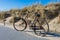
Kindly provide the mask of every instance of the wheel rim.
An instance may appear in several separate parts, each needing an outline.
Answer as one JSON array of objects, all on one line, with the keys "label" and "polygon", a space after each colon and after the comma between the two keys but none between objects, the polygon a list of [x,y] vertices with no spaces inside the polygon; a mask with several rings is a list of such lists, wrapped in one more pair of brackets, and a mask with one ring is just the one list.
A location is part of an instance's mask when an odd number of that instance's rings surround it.
[{"label": "wheel rim", "polygon": [[47,34],[49,31],[49,26],[46,20],[45,20],[43,25],[42,26],[46,32]]},{"label": "wheel rim", "polygon": [[21,19],[17,22],[15,23],[14,24],[14,28],[18,31],[24,31],[26,29],[27,25],[25,20]]},{"label": "wheel rim", "polygon": [[[39,24],[41,24],[39,25],[43,27],[43,29],[40,29],[36,31],[37,30],[34,31],[36,35],[41,36],[42,35],[43,36],[47,35],[45,34],[49,32],[49,26],[46,20],[44,21],[45,20],[40,20],[41,22],[38,21]],[[36,23],[37,23],[37,22],[36,21]],[[35,25],[36,25],[36,24],[35,23]]]},{"label": "wheel rim", "polygon": [[35,34],[38,36],[45,36],[46,34],[44,29],[42,30],[35,30]]}]

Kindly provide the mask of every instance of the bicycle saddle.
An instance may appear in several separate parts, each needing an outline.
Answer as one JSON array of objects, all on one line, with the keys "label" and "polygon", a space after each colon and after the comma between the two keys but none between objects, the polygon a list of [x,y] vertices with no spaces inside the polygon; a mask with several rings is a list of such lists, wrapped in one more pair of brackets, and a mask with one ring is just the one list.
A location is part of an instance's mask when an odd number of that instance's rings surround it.
[{"label": "bicycle saddle", "polygon": [[37,14],[36,12],[35,16],[40,17],[40,14]]}]

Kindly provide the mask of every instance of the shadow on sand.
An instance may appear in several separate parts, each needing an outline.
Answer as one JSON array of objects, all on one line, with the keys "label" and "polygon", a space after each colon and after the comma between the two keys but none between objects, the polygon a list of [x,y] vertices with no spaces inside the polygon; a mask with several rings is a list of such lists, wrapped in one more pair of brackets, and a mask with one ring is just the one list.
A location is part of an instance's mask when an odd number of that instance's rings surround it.
[{"label": "shadow on sand", "polygon": [[[60,37],[60,33],[49,32],[45,34],[48,35],[52,35],[50,36],[45,36],[48,37]],[[34,32],[32,29],[31,31],[26,30],[26,31],[23,32]],[[43,34],[45,33],[40,33]],[[39,32],[38,30],[37,32]]]}]

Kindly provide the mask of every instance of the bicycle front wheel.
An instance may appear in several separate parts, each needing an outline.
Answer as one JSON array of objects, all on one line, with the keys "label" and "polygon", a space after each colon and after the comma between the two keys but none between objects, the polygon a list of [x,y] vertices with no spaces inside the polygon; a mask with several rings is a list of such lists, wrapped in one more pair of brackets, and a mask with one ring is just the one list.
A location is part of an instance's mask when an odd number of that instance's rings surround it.
[{"label": "bicycle front wheel", "polygon": [[27,25],[26,21],[22,18],[20,18],[20,20],[15,23],[14,21],[13,25],[15,30],[20,31],[24,31],[26,29]]}]

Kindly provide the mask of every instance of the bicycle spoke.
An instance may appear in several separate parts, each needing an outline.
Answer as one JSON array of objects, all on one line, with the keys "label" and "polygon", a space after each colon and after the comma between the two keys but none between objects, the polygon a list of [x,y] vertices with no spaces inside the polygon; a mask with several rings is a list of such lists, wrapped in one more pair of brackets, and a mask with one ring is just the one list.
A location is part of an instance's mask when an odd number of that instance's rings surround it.
[{"label": "bicycle spoke", "polygon": [[20,19],[19,21],[14,24],[15,25],[14,28],[18,31],[22,31],[26,29],[27,25],[24,19]]}]

